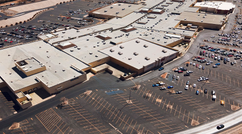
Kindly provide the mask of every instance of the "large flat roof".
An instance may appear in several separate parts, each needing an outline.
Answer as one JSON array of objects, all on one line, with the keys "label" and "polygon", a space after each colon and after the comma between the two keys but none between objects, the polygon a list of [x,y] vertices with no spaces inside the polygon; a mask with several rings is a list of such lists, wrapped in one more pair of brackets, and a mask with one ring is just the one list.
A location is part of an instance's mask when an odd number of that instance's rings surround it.
[{"label": "large flat roof", "polygon": [[193,6],[195,7],[199,7],[214,8],[220,10],[230,10],[235,8],[235,5],[234,4],[230,2],[216,1],[206,1],[204,2],[198,2]]},{"label": "large flat roof", "polygon": [[[89,67],[89,66],[64,53],[51,46],[47,44],[42,41],[35,42],[0,50],[1,54],[0,61],[0,75],[9,86],[15,91],[33,84],[37,83],[36,78],[43,82],[47,87],[51,87],[69,80],[76,77],[83,75],[83,74],[71,68],[71,66],[74,66],[80,70],[84,69]],[[18,73],[17,69],[15,67],[15,62],[30,58],[33,57],[42,63],[46,66],[46,70],[30,76],[26,77]]]},{"label": "large flat roof", "polygon": [[93,14],[98,14],[111,16],[116,17],[114,16],[119,17],[123,17],[131,13],[136,10],[140,9],[140,8],[144,6],[140,4],[133,4],[119,3],[115,3],[113,4],[112,4],[103,8],[100,9],[93,12]]},{"label": "large flat roof", "polygon": [[179,15],[171,15],[168,13],[164,13],[160,15],[156,14],[157,17],[153,19],[152,19],[145,17],[142,19],[140,20],[147,20],[147,22],[146,24],[142,24],[134,23],[133,26],[140,28],[145,28],[150,29],[151,32],[152,30],[152,29],[170,33],[175,34],[189,36],[191,37],[195,32],[196,31],[182,30],[174,28],[180,21],[181,20],[176,20],[177,17],[179,17]]},{"label": "large flat roof", "polygon": [[[102,53],[98,52],[98,50],[112,46],[109,42],[109,40],[105,41],[102,41],[101,39],[94,37],[97,35],[92,35],[94,36],[86,36],[79,38],[67,41],[68,42],[69,42],[72,44],[76,45],[75,47],[71,47],[66,49],[63,49],[63,51],[71,55],[87,64],[89,64],[95,61],[101,60],[102,59],[108,57],[108,56]],[[67,43],[66,42],[62,42],[65,43]]]},{"label": "large flat roof", "polygon": [[184,21],[195,22],[202,23],[213,24],[222,25],[225,17],[224,15],[211,14],[190,12],[182,12],[181,15],[180,15],[175,19],[177,20]]},{"label": "large flat roof", "polygon": [[[100,51],[119,61],[129,65],[137,69],[140,69],[144,67],[153,63],[159,58],[165,57],[173,54],[177,52],[177,51],[158,45],[138,38],[135,39],[131,40],[112,47],[101,50]],[[163,50],[167,52],[166,53],[162,52]],[[148,59],[148,60],[146,59],[147,57]]]},{"label": "large flat roof", "polygon": [[[112,29],[114,30],[122,28],[127,26],[128,25],[129,25],[140,18],[141,17],[145,15],[146,14],[138,13],[132,13],[122,18],[114,18],[102,24],[93,26],[92,27],[88,27],[83,29],[79,29],[79,30],[72,28],[73,29],[64,30],[53,33],[52,34],[56,36],[56,37],[49,39],[48,43],[54,44],[56,43],[65,41],[82,36],[83,36],[97,32],[104,31],[108,29]],[[46,35],[41,35],[40,38],[46,39]]]}]

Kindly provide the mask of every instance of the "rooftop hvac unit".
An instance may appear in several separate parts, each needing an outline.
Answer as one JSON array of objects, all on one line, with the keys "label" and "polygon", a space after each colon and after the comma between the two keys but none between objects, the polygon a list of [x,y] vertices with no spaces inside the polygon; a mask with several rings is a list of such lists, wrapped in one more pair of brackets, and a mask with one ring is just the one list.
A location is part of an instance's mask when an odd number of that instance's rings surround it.
[{"label": "rooftop hvac unit", "polygon": [[146,60],[150,60],[150,58],[146,57],[145,58]]},{"label": "rooftop hvac unit", "polygon": [[118,52],[119,56],[120,55],[124,54],[122,52]]}]

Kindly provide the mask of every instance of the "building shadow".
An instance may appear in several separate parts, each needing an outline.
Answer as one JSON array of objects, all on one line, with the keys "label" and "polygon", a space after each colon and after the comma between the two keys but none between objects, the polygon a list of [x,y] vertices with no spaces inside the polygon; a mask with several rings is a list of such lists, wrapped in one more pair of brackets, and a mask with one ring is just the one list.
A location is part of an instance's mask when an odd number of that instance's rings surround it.
[{"label": "building shadow", "polygon": [[16,67],[11,68],[22,78],[26,78],[28,76],[26,75]]}]

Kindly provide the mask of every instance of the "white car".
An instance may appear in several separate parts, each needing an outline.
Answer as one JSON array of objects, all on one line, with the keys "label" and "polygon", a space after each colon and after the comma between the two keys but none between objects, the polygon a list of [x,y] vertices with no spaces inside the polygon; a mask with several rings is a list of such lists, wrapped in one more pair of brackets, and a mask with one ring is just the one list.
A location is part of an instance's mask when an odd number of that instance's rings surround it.
[{"label": "white car", "polygon": [[196,88],[196,84],[193,84],[193,88]]},{"label": "white car", "polygon": [[187,85],[185,85],[185,90],[188,90],[189,86]]},{"label": "white car", "polygon": [[212,98],[214,101],[216,99],[216,95],[213,95]]}]

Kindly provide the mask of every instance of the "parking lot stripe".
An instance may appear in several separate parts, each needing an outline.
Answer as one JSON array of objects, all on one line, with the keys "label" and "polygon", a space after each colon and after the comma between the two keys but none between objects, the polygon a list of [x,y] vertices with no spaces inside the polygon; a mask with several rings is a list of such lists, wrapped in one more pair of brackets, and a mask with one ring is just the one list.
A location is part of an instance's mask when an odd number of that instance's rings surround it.
[{"label": "parking lot stripe", "polygon": [[[129,125],[127,129],[126,130],[127,133],[133,121],[133,118]],[[132,134],[133,130],[133,128],[130,133],[131,134]],[[137,122],[136,120],[136,123],[133,125],[136,126]]]},{"label": "parking lot stripe", "polygon": [[70,107],[77,113],[87,122],[100,133],[102,134],[102,132],[94,125],[85,117],[71,105],[69,104]]},{"label": "parking lot stripe", "polygon": [[[113,116],[114,112],[112,112],[111,117],[110,115],[109,119]],[[115,108],[114,111],[117,111],[119,109]]]},{"label": "parking lot stripe", "polygon": [[125,124],[124,125],[122,129],[124,129],[126,125],[126,123],[127,125],[130,118],[129,116],[128,119],[127,119]]}]

